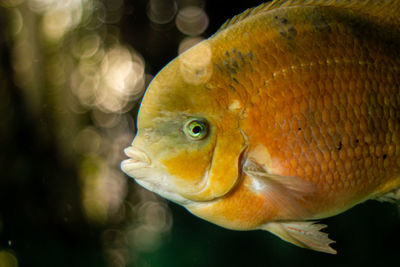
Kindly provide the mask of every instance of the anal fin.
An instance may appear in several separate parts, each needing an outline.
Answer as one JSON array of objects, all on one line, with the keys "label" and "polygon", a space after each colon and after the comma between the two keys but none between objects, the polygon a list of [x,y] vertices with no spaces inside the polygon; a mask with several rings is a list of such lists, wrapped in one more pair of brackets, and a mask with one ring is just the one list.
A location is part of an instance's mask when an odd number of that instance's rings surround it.
[{"label": "anal fin", "polygon": [[290,222],[271,222],[266,224],[261,227],[261,229],[266,230],[278,236],[282,239],[300,247],[306,248],[322,252],[333,254],[338,253],[334,249],[330,247],[330,244],[335,242],[328,238],[328,234],[320,231],[327,226],[323,224],[318,224],[314,222],[308,221],[292,221]]}]

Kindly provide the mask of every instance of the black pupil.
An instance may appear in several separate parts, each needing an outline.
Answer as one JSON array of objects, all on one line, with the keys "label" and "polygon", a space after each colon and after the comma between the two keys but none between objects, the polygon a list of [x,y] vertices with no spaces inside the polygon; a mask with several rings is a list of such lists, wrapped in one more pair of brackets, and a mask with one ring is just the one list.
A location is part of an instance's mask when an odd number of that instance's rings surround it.
[{"label": "black pupil", "polygon": [[201,127],[199,126],[195,126],[194,128],[193,126],[192,132],[195,134],[197,134],[201,132]]}]

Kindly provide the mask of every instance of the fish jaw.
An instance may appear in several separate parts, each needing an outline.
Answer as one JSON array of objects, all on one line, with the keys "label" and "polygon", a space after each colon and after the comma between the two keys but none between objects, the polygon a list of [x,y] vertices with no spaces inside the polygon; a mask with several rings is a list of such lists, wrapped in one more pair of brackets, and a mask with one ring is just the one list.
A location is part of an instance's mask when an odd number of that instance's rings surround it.
[{"label": "fish jaw", "polygon": [[[146,179],[135,179],[135,180],[139,185],[148,190],[161,196],[166,199],[183,206],[189,205],[193,205],[196,204],[192,201],[186,198],[175,192],[175,190],[172,190],[167,187],[163,186],[163,184],[154,180]],[[160,179],[161,181],[165,181],[167,179]]]}]

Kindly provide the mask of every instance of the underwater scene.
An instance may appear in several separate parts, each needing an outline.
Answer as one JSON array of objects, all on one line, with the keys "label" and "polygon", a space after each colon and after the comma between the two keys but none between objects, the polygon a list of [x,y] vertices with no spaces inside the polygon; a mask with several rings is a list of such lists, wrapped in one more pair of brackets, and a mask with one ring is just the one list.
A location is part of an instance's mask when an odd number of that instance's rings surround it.
[{"label": "underwater scene", "polygon": [[400,93],[400,3],[395,0],[285,0],[279,1],[151,0],[0,0],[0,267],[37,266],[133,267],[242,266],[398,266],[400,244]]}]

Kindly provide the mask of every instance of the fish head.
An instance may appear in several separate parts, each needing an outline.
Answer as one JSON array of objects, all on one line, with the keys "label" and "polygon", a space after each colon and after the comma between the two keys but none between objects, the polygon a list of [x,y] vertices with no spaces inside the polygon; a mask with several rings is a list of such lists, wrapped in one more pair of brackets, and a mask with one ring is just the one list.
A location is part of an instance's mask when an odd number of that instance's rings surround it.
[{"label": "fish head", "polygon": [[239,121],[239,105],[236,101],[233,110],[231,96],[221,89],[216,82],[213,63],[213,52],[206,40],[189,50],[170,63],[159,72],[150,84],[143,99],[139,110],[137,124],[138,132],[130,147],[125,149],[125,153],[129,158],[121,163],[122,170],[137,181],[142,186],[166,198],[183,205],[189,202],[210,201],[225,195],[234,187],[240,177],[240,159],[245,147],[245,139],[240,130]]}]

